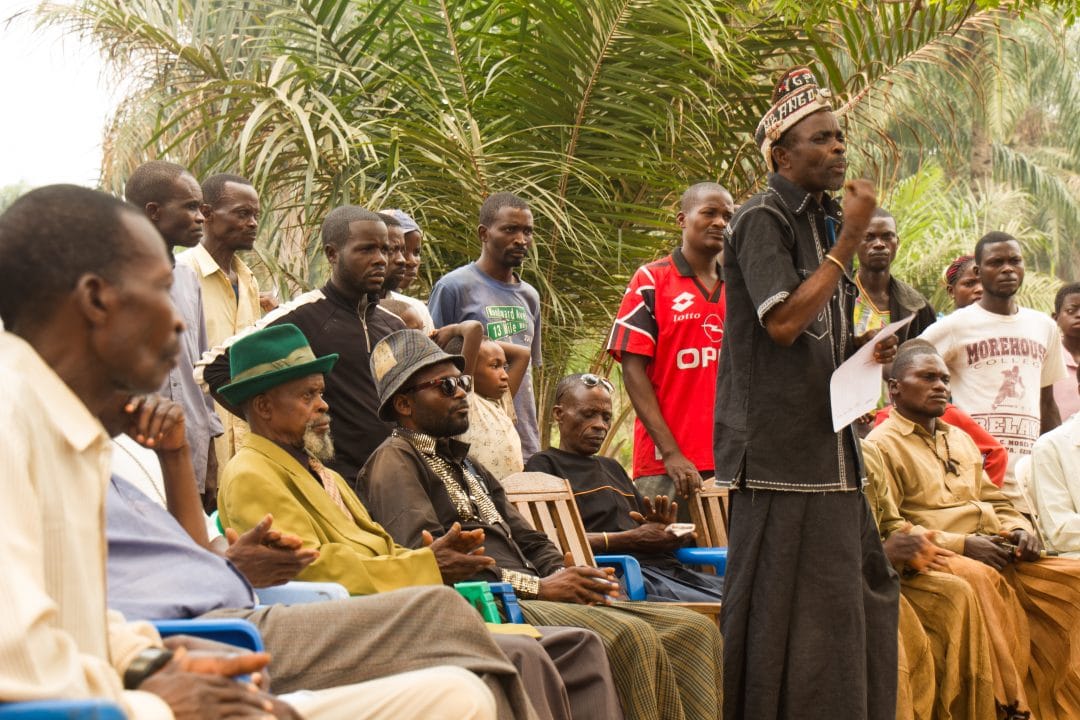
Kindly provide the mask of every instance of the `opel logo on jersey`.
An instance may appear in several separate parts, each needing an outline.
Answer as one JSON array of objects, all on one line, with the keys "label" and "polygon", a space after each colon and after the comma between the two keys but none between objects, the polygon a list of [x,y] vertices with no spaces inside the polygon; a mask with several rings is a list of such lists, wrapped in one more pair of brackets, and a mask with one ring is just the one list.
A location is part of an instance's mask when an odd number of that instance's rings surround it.
[{"label": "opel logo on jersey", "polygon": [[694,295],[689,292],[683,292],[674,298],[672,305],[672,310],[677,313],[685,312],[694,302]]},{"label": "opel logo on jersey", "polygon": [[695,369],[701,367],[708,367],[715,364],[719,358],[720,351],[717,347],[707,346],[700,348],[693,347],[680,349],[676,355],[676,367],[681,370]]},{"label": "opel logo on jersey", "polygon": [[708,315],[702,323],[702,329],[712,342],[718,344],[722,341],[724,332],[724,326],[723,321],[717,314],[713,313]]}]

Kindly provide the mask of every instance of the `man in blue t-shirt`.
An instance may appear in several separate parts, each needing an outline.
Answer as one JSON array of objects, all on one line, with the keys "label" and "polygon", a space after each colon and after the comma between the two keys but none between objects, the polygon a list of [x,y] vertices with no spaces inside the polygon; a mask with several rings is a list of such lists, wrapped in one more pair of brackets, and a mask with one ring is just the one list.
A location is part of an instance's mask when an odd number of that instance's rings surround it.
[{"label": "man in blue t-shirt", "polygon": [[[483,323],[489,337],[530,348],[533,366],[541,366],[540,303],[536,289],[520,278],[515,269],[520,268],[532,244],[533,218],[527,202],[512,193],[496,193],[487,198],[480,209],[478,233],[482,246],[480,259],[446,274],[434,286],[428,304],[436,328],[473,319]],[[523,458],[526,462],[539,448],[539,435],[531,372],[527,372],[514,401],[516,417],[515,426],[521,439]]]}]

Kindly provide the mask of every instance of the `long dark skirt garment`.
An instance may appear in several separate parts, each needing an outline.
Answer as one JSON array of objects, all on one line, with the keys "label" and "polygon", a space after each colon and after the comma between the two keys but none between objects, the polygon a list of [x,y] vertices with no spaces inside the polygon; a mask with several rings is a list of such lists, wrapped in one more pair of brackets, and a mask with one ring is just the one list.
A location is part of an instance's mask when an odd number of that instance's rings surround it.
[{"label": "long dark skirt garment", "polygon": [[848,720],[895,720],[897,671],[898,576],[885,558],[874,520],[862,492],[805,493],[740,490],[731,492],[731,521],[722,624],[724,640],[724,720],[770,720],[777,718]]}]

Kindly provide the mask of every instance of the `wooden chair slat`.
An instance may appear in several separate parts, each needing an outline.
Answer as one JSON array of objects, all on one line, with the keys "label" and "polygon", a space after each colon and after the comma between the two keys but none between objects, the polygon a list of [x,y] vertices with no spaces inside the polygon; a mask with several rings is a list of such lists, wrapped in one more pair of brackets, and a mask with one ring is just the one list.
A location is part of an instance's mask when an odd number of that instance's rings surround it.
[{"label": "wooden chair slat", "polygon": [[728,545],[729,501],[728,488],[717,485],[713,478],[704,482],[702,487],[691,500],[690,509],[692,521],[696,524],[699,531],[699,543],[704,546],[713,547],[723,547]]},{"label": "wooden chair slat", "polygon": [[[531,524],[533,528],[541,531],[563,552],[570,552],[575,564],[596,567],[595,560],[569,481],[544,473],[522,472],[510,475],[500,481],[509,500]],[[676,606],[681,606],[709,616],[718,622],[721,603],[670,603]],[[698,499],[697,514],[693,520],[701,527],[706,527],[703,518],[702,502]],[[723,536],[726,545],[726,531]],[[693,503],[690,510],[694,513]]]}]

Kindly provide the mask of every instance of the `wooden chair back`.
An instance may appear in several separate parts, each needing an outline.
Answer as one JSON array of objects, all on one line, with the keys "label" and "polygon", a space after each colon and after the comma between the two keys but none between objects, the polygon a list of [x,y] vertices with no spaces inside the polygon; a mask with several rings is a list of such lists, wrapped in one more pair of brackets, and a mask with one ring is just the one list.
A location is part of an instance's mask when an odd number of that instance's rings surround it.
[{"label": "wooden chair back", "polygon": [[729,503],[728,487],[717,485],[715,479],[709,479],[704,481],[701,489],[690,498],[690,514],[698,535],[698,545],[705,547],[726,547],[728,543]]},{"label": "wooden chair back", "polygon": [[[542,531],[564,553],[571,553],[574,564],[595,567],[595,560],[568,480],[540,472],[518,472],[500,480],[508,499],[535,529]],[[671,603],[708,616],[719,625],[720,603]],[[726,545],[726,531],[723,537]]]},{"label": "wooden chair back", "polygon": [[595,567],[594,557],[569,482],[565,479],[541,472],[517,472],[500,480],[509,500],[534,528],[542,532],[564,553],[570,552],[575,564]]}]

